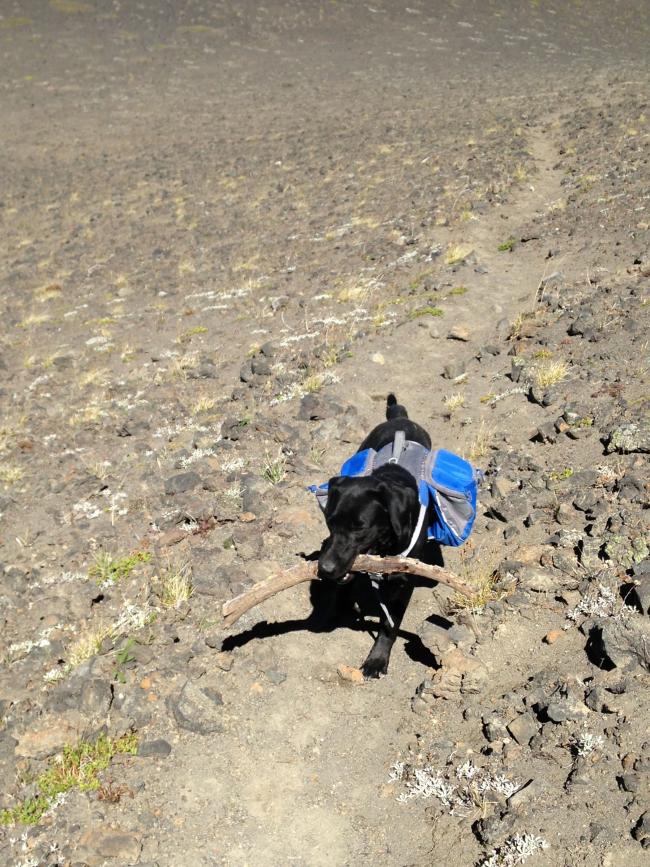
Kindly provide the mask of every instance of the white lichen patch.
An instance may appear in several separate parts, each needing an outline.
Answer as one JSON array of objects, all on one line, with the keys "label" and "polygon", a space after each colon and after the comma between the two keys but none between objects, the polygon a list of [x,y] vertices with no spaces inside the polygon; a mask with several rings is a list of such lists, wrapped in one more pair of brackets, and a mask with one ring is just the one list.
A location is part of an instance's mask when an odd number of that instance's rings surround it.
[{"label": "white lichen patch", "polygon": [[209,448],[197,448],[189,455],[180,459],[179,464],[184,468],[188,467],[204,458],[211,457],[215,454],[214,450]]},{"label": "white lichen patch", "polygon": [[588,732],[584,732],[571,739],[571,744],[575,751],[577,756],[582,757],[588,756],[600,749],[604,743],[604,738],[600,735],[594,735]]},{"label": "white lichen patch", "polygon": [[414,768],[402,762],[395,762],[389,773],[389,782],[402,782],[406,789],[396,799],[401,803],[406,803],[413,799],[427,799],[434,796],[451,815],[464,815],[483,802],[488,792],[495,792],[507,799],[518,790],[521,785],[500,774],[494,774],[488,770],[476,766],[469,760],[456,768],[453,774],[459,785],[454,785],[445,774],[429,766]]},{"label": "white lichen patch", "polygon": [[221,470],[226,473],[236,472],[244,468],[245,463],[242,457],[238,457],[236,458],[229,458],[222,462],[221,466]]},{"label": "white lichen patch", "polygon": [[588,617],[609,617],[621,615],[624,607],[611,588],[599,582],[596,589],[586,594],[577,605],[566,614],[567,619],[576,622],[581,616]]},{"label": "white lichen patch", "polygon": [[504,844],[497,849],[493,849],[489,856],[480,863],[479,867],[513,867],[524,863],[530,857],[539,851],[549,848],[549,844],[543,838],[530,834],[516,834],[506,840]]}]

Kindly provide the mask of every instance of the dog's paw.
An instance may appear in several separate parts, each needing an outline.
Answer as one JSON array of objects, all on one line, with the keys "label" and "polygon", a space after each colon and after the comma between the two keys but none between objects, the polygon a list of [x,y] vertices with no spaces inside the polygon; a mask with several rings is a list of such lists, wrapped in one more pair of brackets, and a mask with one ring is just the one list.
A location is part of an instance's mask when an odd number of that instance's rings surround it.
[{"label": "dog's paw", "polygon": [[376,679],[388,673],[388,661],[380,658],[376,658],[374,659],[367,659],[362,666],[361,669],[365,680]]}]

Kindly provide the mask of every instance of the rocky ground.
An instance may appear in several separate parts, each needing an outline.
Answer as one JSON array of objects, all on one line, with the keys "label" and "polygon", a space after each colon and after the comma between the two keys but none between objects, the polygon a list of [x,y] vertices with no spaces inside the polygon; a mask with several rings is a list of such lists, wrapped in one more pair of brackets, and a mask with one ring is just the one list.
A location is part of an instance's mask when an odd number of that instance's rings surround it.
[{"label": "rocky ground", "polygon": [[[650,194],[647,49],[650,22],[646,3],[496,3],[373,3],[170,4],[16,0],[0,14],[3,170],[1,197],[0,492],[0,862],[9,865],[387,865],[551,865],[631,867],[648,863],[650,842],[650,569],[648,557],[648,331]],[[310,589],[303,585],[265,602],[227,632],[219,622],[222,602],[321,543],[325,525],[305,486],[332,476],[382,414],[389,388],[441,446],[463,453],[486,472],[476,529],[465,549],[446,552],[446,563],[477,588],[469,602],[423,582],[415,591],[385,678],[360,684],[353,670],[366,656],[376,615],[325,634],[309,631]]]}]

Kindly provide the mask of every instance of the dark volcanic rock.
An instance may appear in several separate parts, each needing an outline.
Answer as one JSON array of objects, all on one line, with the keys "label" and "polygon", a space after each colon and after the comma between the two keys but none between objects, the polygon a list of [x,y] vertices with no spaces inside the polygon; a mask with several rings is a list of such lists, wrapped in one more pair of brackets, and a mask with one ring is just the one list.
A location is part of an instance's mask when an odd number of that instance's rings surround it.
[{"label": "dark volcanic rock", "polygon": [[168,705],[179,727],[200,734],[208,734],[222,730],[223,726],[223,715],[221,709],[223,703],[220,693],[208,687],[201,687],[197,682],[187,681],[176,697],[169,697]]},{"label": "dark volcanic rock", "polygon": [[140,757],[166,757],[171,754],[172,748],[170,744],[165,739],[158,739],[141,742],[136,753]]},{"label": "dark volcanic rock", "polygon": [[599,621],[592,629],[590,633],[590,651],[592,658],[596,660],[601,659],[611,666],[630,669],[640,666],[650,672],[650,623],[640,618],[628,618],[624,619],[611,617]]},{"label": "dark volcanic rock", "polygon": [[520,715],[510,722],[507,727],[513,738],[521,745],[527,745],[539,730],[539,724],[532,713],[527,712]]},{"label": "dark volcanic rock", "polygon": [[183,493],[192,490],[196,487],[201,484],[201,477],[195,472],[190,471],[178,474],[169,478],[165,482],[165,493],[170,495],[174,494]]}]

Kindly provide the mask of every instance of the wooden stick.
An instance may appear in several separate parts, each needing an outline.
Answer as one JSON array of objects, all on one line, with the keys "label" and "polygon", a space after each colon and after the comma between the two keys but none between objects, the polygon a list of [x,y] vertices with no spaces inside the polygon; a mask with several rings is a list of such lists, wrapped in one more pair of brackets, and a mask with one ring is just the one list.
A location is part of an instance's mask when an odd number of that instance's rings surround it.
[{"label": "wooden stick", "polygon": [[[231,626],[247,611],[269,598],[284,590],[304,582],[317,579],[317,562],[304,561],[294,567],[278,572],[258,582],[248,590],[225,603],[222,608],[225,627]],[[371,555],[360,555],[355,559],[351,571],[379,573],[404,573],[418,575],[429,578],[449,586],[461,594],[469,597],[473,592],[471,588],[455,575],[437,566],[425,564],[415,559],[396,557],[382,557]]]}]

